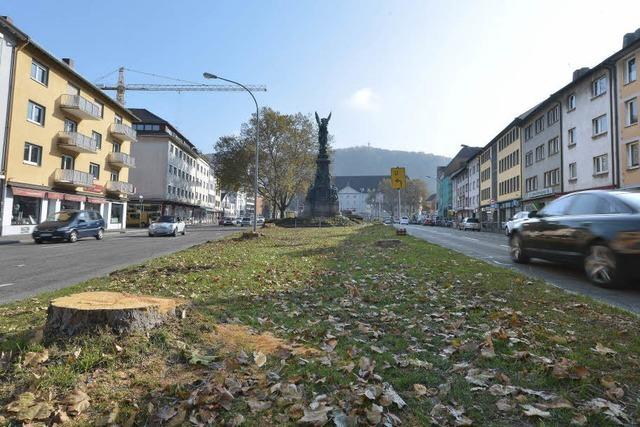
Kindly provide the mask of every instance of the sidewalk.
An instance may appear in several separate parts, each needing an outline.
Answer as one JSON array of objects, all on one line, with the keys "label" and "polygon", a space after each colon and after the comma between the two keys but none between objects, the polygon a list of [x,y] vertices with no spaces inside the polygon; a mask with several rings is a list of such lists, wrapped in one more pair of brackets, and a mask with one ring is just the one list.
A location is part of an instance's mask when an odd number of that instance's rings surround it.
[{"label": "sidewalk", "polygon": [[[0,246],[13,244],[24,243],[31,243],[32,239],[30,234],[23,234],[21,235],[16,235],[0,236]],[[104,235],[108,235],[124,233],[131,233],[135,234],[147,232],[147,228],[140,228],[135,227],[131,228],[127,228],[124,230],[106,230]]]}]

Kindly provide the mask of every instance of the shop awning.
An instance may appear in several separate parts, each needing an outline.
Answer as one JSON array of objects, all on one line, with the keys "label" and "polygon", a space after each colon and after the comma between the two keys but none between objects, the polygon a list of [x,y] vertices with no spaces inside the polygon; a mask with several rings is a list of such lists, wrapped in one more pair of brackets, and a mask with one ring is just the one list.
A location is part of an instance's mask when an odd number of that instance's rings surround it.
[{"label": "shop awning", "polygon": [[48,199],[63,200],[64,198],[64,194],[62,193],[51,192],[47,192],[47,197]]},{"label": "shop awning", "polygon": [[86,197],[85,196],[69,194],[65,194],[64,196],[64,200],[80,202],[84,202],[86,199]]},{"label": "shop awning", "polygon": [[16,187],[11,186],[13,195],[29,197],[40,198],[44,198],[45,196],[45,192],[43,191],[31,189]]},{"label": "shop awning", "polygon": [[87,201],[88,203],[97,204],[101,204],[106,202],[106,200],[105,199],[97,198],[87,197]]}]

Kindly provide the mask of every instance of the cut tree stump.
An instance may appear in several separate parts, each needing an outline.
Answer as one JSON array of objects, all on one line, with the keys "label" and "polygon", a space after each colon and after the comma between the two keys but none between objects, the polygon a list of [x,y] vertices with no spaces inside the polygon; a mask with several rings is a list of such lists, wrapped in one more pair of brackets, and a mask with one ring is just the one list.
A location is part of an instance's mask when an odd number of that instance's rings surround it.
[{"label": "cut tree stump", "polygon": [[375,245],[379,247],[386,248],[396,247],[400,245],[401,241],[397,239],[383,239],[375,241]]},{"label": "cut tree stump", "polygon": [[83,292],[52,300],[48,308],[47,319],[44,330],[44,336],[47,341],[59,336],[72,336],[88,331],[106,327],[118,333],[126,333],[136,330],[145,330],[150,329],[164,322],[167,318],[179,316],[184,318],[184,312],[182,308],[186,303],[182,300],[114,292]]}]

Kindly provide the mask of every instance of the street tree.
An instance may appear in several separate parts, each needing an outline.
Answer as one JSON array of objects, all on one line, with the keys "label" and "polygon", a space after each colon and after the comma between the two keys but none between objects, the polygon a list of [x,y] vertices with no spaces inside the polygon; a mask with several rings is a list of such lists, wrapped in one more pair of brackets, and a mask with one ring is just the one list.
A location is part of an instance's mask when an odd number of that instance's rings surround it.
[{"label": "street tree", "polygon": [[[411,179],[407,178],[405,189],[401,190],[401,203],[403,212],[414,213],[419,211],[422,205],[428,196],[428,192],[425,182],[419,179]],[[388,212],[396,212],[398,205],[398,190],[392,188],[390,178],[386,178],[381,180],[378,186],[378,192],[383,194],[383,198],[382,205],[384,210]],[[370,194],[368,198],[369,203],[375,202],[375,194]]]}]

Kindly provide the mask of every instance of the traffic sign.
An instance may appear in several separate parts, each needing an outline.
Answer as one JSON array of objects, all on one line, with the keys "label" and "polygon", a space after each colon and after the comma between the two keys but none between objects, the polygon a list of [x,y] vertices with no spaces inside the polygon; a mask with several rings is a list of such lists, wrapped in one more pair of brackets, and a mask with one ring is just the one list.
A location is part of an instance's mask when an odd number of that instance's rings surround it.
[{"label": "traffic sign", "polygon": [[404,189],[406,186],[406,182],[405,167],[396,167],[391,169],[391,181],[392,189]]}]

